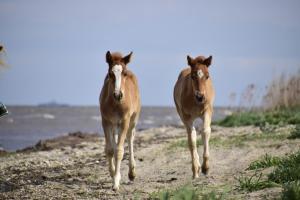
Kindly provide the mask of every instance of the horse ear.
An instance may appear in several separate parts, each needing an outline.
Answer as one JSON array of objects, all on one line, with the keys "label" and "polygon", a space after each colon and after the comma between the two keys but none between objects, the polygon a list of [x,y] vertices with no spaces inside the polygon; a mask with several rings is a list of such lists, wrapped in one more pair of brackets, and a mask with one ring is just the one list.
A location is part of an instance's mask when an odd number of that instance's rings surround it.
[{"label": "horse ear", "polygon": [[187,56],[187,61],[189,66],[192,66],[193,62],[193,58],[188,55]]},{"label": "horse ear", "polygon": [[131,60],[131,57],[133,52],[129,52],[131,53],[127,55],[128,56],[123,57],[123,61],[126,66]]},{"label": "horse ear", "polygon": [[211,65],[212,61],[212,56],[210,56],[204,60],[204,64],[208,67]]},{"label": "horse ear", "polygon": [[106,56],[106,61],[109,65],[111,62],[111,57],[112,59],[110,51],[107,51]]}]

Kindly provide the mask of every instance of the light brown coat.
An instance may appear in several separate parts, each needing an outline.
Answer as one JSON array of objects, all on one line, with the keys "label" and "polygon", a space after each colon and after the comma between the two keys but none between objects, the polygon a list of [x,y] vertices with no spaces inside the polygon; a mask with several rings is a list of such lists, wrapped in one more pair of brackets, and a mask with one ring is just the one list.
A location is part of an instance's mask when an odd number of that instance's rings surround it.
[{"label": "light brown coat", "polygon": [[[124,144],[126,137],[128,138],[129,154],[130,155],[129,162],[129,171],[128,175],[130,180],[134,180],[135,176],[135,163],[133,149],[133,142],[135,133],[135,129],[139,116],[141,107],[140,104],[140,97],[137,80],[134,74],[127,69],[127,65],[130,61],[132,53],[124,57],[119,53],[114,53],[112,54],[108,51],[106,55],[106,60],[109,66],[108,73],[105,79],[103,87],[99,98],[100,104],[100,110],[102,118],[102,124],[105,135],[106,143],[105,151],[109,166],[110,175],[113,179],[113,189],[118,191],[121,177],[120,170],[121,161],[124,154]],[[121,81],[119,87],[116,85],[118,85],[117,80]]]},{"label": "light brown coat", "polygon": [[213,105],[215,93],[209,73],[208,68],[211,64],[212,57],[211,56],[207,58],[200,56],[194,59],[189,56],[187,56],[189,67],[181,71],[177,81],[174,88],[174,99],[177,111],[182,121],[186,128],[188,136],[188,143],[192,159],[192,165],[193,177],[195,178],[199,176],[200,166],[199,157],[197,151],[196,140],[196,130],[194,127],[194,122],[196,118],[201,118],[203,121],[203,129],[201,130],[201,134],[204,146],[203,159],[202,172],[207,175],[209,168],[209,141],[211,130],[210,126],[213,110]]}]

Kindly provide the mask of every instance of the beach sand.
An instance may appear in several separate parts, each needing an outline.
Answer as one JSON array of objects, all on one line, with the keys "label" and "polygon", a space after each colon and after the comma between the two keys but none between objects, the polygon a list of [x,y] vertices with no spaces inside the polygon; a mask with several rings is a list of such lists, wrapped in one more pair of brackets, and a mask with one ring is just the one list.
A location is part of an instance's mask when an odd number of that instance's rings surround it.
[{"label": "beach sand", "polygon": [[[103,137],[96,135],[89,135],[77,133],[51,140],[41,141],[34,147],[13,153],[3,153],[0,157],[0,199],[146,199],[157,198],[160,191],[172,190],[186,185],[197,190],[198,194],[203,195],[213,191],[221,195],[225,195],[225,199],[270,199],[279,197],[282,189],[281,187],[268,188],[254,192],[247,192],[238,190],[238,177],[242,175],[250,176],[255,172],[245,170],[251,162],[260,158],[267,153],[271,155],[282,156],[300,149],[299,139],[290,141],[286,138],[293,126],[280,127],[275,130],[274,137],[266,135],[257,127],[252,126],[233,128],[228,128],[212,126],[212,131],[210,145],[210,173],[206,176],[202,174],[196,179],[192,180],[191,161],[190,153],[186,145],[186,133],[183,127],[160,127],[137,132],[135,142],[135,153],[137,176],[134,182],[130,182],[127,176],[128,170],[128,149],[126,144],[124,158],[121,165],[121,171],[122,177],[120,191],[116,192],[112,191],[112,181],[109,174],[104,151],[105,142]],[[199,145],[198,151],[202,162],[203,145]],[[268,171],[262,171],[265,177]]]}]

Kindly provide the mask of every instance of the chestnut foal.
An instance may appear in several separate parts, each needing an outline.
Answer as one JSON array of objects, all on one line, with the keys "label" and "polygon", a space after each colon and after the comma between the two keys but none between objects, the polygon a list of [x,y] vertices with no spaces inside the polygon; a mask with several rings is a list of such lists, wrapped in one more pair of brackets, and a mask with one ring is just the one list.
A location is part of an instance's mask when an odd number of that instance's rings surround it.
[{"label": "chestnut foal", "polygon": [[110,175],[113,179],[113,189],[118,191],[121,177],[120,171],[120,167],[124,152],[124,142],[127,136],[129,149],[129,171],[128,175],[130,180],[133,181],[135,177],[135,163],[133,149],[133,144],[135,132],[135,128],[140,114],[140,98],[137,80],[134,74],[127,69],[127,65],[130,61],[132,53],[124,57],[119,53],[110,53],[109,50],[106,54],[106,61],[109,66],[107,75],[99,98],[100,104],[100,110],[102,118],[102,124],[105,135],[106,146],[105,147],[106,157],[108,161]]},{"label": "chestnut foal", "polygon": [[213,110],[214,92],[212,81],[209,75],[208,68],[211,64],[212,56],[207,57],[199,56],[194,59],[187,55],[187,59],[189,67],[181,71],[177,81],[174,88],[174,100],[176,105],[177,111],[182,121],[186,128],[188,136],[188,144],[192,159],[192,164],[193,178],[199,177],[200,166],[199,157],[197,152],[196,137],[196,131],[193,125],[196,118],[201,118],[203,122],[203,128],[201,131],[202,140],[204,145],[203,160],[202,168],[202,173],[207,174],[209,169],[209,140],[211,131],[211,127],[210,127]]}]

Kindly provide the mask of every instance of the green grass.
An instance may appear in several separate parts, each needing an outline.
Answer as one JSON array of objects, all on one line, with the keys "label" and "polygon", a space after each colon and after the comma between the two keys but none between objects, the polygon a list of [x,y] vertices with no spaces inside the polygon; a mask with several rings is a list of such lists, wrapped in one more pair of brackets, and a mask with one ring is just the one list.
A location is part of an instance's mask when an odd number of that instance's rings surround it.
[{"label": "green grass", "polygon": [[282,159],[278,157],[269,155],[270,154],[266,154],[259,160],[257,160],[251,163],[247,169],[248,170],[254,170],[267,168],[273,166],[275,166],[281,163]]},{"label": "green grass", "polygon": [[300,124],[300,107],[297,107],[292,109],[293,108],[280,109],[268,111],[254,111],[238,112],[226,117],[222,120],[215,122],[213,123],[221,126],[230,127],[245,126],[249,125],[262,126],[266,124],[277,125],[296,124]]},{"label": "green grass", "polygon": [[287,138],[290,139],[295,139],[300,138],[300,124],[297,124],[295,128],[290,134],[291,135]]},{"label": "green grass", "polygon": [[[210,146],[219,147],[229,148],[234,147],[242,147],[247,146],[249,142],[254,141],[263,140],[261,141],[278,140],[286,139],[286,137],[287,137],[285,133],[249,133],[241,133],[243,134],[229,136],[227,137],[218,137],[220,136],[215,137],[211,137],[209,141]],[[168,148],[170,149],[181,148],[188,148],[188,145],[187,138],[183,138],[185,139],[180,139],[171,143]],[[198,147],[202,145],[202,139],[198,137],[197,142],[197,147]]]},{"label": "green grass", "polygon": [[204,200],[220,200],[225,199],[225,195],[223,194],[218,194],[214,191],[210,192],[208,194],[204,194],[201,199]]},{"label": "green grass", "polygon": [[[241,176],[237,178],[239,184],[238,187],[241,190],[245,190],[250,192],[270,187],[279,186],[283,187],[282,199],[300,199],[300,149],[298,152],[289,155],[285,157],[281,157],[271,156],[267,154],[262,158],[256,161],[252,162],[246,170],[256,170],[254,175],[250,176]],[[274,170],[269,174],[267,180],[261,180],[262,174],[263,173],[257,174],[257,170],[267,168],[273,166],[275,166]]]},{"label": "green grass", "polygon": [[175,189],[168,189],[157,192],[150,194],[149,199],[170,200],[201,200],[221,200],[225,198],[225,193],[229,192],[233,188],[228,188],[228,186],[226,185],[221,185],[212,187],[206,186],[202,186],[204,187],[190,185],[186,185]]},{"label": "green grass", "polygon": [[294,181],[300,180],[300,150],[296,153],[292,154],[287,157],[282,159],[282,163],[281,161],[271,174],[269,174],[269,180],[273,181],[277,183],[281,183],[282,184]]},{"label": "green grass", "polygon": [[299,200],[300,198],[300,180],[296,181],[295,181],[284,185],[282,195],[282,199],[285,200]]},{"label": "green grass", "polygon": [[197,200],[199,199],[195,189],[190,186],[184,186],[174,190],[167,190],[154,193],[153,192],[150,196],[150,199],[171,200],[169,199],[176,200]]},{"label": "green grass", "polygon": [[271,181],[267,180],[262,180],[262,173],[258,174],[259,173],[255,172],[256,173],[251,176],[240,176],[237,178],[236,178],[238,182],[238,189],[240,190],[244,190],[250,192],[260,190],[266,188],[278,186],[279,185]]},{"label": "green grass", "polygon": [[[185,139],[179,139],[175,141],[170,144],[169,149],[180,148],[188,148],[188,143],[187,138],[183,138]],[[220,138],[218,137],[213,137],[211,138],[210,139],[209,144],[212,145],[216,145],[221,143],[222,142]],[[201,146],[203,145],[202,140],[203,139],[199,138],[197,140],[197,147]]]},{"label": "green grass", "polygon": [[196,196],[196,191],[194,189],[186,187],[184,187],[174,191],[167,191],[162,193],[161,195],[161,199],[166,200],[171,199],[171,198],[175,200],[182,200],[180,199],[189,200],[195,200],[199,199],[197,195]]}]

